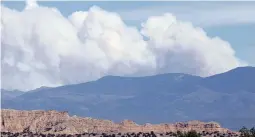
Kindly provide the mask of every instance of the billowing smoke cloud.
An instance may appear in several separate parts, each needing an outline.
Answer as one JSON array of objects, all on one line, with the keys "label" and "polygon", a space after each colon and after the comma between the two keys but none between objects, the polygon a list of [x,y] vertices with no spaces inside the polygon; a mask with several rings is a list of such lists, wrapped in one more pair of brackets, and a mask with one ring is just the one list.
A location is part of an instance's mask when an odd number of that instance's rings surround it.
[{"label": "billowing smoke cloud", "polygon": [[200,28],[193,27],[191,23],[178,21],[173,15],[169,14],[165,14],[162,16],[154,17],[150,17],[147,22],[143,24],[142,34],[145,36],[151,38],[148,42],[149,47],[153,49],[153,52],[157,60],[157,73],[168,72],[182,72],[196,75],[205,76],[211,75],[228,70],[229,69],[241,65],[237,58],[235,56],[235,51],[231,47],[229,43],[224,41],[217,37],[213,38],[208,37],[204,31]]},{"label": "billowing smoke cloud", "polygon": [[68,17],[64,17],[57,9],[37,5],[35,1],[32,0],[27,2],[26,8],[20,12],[1,6],[2,10],[1,29],[2,38],[1,42],[2,88],[11,89],[29,90],[43,86],[56,86],[91,81],[106,75],[139,76],[170,72],[179,72],[202,76],[207,76],[226,71],[242,64],[235,56],[234,52],[229,44],[219,38],[209,38],[201,28],[195,28],[191,23],[178,21],[174,16],[169,13],[161,16],[151,17],[143,24],[141,31],[134,27],[126,26],[118,14],[105,11],[96,6],[92,7],[87,11],[79,11],[75,12]]}]

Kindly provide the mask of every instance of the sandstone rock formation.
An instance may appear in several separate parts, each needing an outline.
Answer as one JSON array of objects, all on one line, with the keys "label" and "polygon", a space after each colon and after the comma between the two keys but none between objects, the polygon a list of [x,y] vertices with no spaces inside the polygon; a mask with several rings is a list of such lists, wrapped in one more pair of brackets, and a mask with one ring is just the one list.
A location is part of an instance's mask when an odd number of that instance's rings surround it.
[{"label": "sandstone rock formation", "polygon": [[26,111],[6,109],[1,109],[1,132],[18,132],[29,131],[35,133],[43,133],[66,134],[80,134],[85,132],[92,133],[103,133],[116,132],[114,133],[120,132],[124,133],[129,132],[148,132],[153,131],[156,133],[160,133],[182,131],[186,131],[195,130],[198,132],[215,132],[217,131],[223,133],[232,132],[229,130],[221,127],[218,123],[212,122],[206,123],[198,121],[182,122],[171,124],[149,124],[139,125],[134,122],[129,120],[125,120],[120,123],[115,123],[111,121],[107,120],[101,120],[85,117],[85,118],[74,116],[69,116],[67,112],[60,112],[52,110],[50,111],[35,110],[31,111]]}]

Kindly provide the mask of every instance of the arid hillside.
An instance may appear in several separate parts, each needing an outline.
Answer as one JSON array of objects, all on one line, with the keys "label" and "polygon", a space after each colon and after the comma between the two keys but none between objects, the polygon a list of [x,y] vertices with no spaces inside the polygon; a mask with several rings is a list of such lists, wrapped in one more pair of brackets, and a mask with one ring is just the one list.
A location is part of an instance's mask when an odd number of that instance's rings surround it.
[{"label": "arid hillside", "polygon": [[215,132],[220,133],[235,133],[227,129],[221,127],[218,123],[212,122],[206,123],[198,121],[181,122],[170,124],[149,124],[139,125],[134,122],[129,120],[125,120],[120,123],[115,123],[111,121],[107,120],[102,120],[85,117],[69,116],[67,112],[60,112],[52,110],[50,111],[35,110],[31,111],[26,111],[6,109],[1,109],[1,132],[13,132],[11,133],[19,132],[25,132],[42,133],[46,134],[50,133],[55,134],[71,134],[94,133],[129,133],[148,132],[148,133],[152,131],[156,133],[160,133],[175,132],[180,131],[182,132],[187,131],[194,130],[200,133],[211,133]]}]

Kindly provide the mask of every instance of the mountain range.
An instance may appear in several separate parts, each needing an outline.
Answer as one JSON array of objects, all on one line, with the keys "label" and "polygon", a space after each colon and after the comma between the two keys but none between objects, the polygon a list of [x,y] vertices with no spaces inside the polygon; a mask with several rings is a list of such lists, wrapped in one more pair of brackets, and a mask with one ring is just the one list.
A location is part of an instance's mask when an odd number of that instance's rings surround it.
[{"label": "mountain range", "polygon": [[26,92],[1,90],[1,100],[2,108],[24,110],[50,110],[67,111],[72,115],[76,115],[104,119],[109,119],[118,122],[124,119],[131,119],[138,123],[167,123],[171,122],[195,120],[210,121],[217,121],[223,126],[231,129],[236,130],[244,126],[250,127],[255,125],[255,67],[239,67],[224,73],[208,77],[202,77],[185,74],[177,73],[162,74],[152,76],[136,77],[107,76],[94,81],[84,83],[51,88],[52,87],[44,87]]}]

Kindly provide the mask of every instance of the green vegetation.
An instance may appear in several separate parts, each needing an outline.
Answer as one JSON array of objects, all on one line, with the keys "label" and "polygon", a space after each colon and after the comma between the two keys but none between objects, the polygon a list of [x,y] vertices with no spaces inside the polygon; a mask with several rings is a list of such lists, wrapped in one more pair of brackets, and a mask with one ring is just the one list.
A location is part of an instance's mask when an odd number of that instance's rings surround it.
[{"label": "green vegetation", "polygon": [[249,129],[245,127],[244,127],[238,131],[241,133],[241,137],[255,137],[255,127],[254,127],[250,129]]},{"label": "green vegetation", "polygon": [[177,137],[201,137],[201,135],[195,131],[193,129],[192,131],[181,133],[183,132],[178,131],[177,133]]}]

